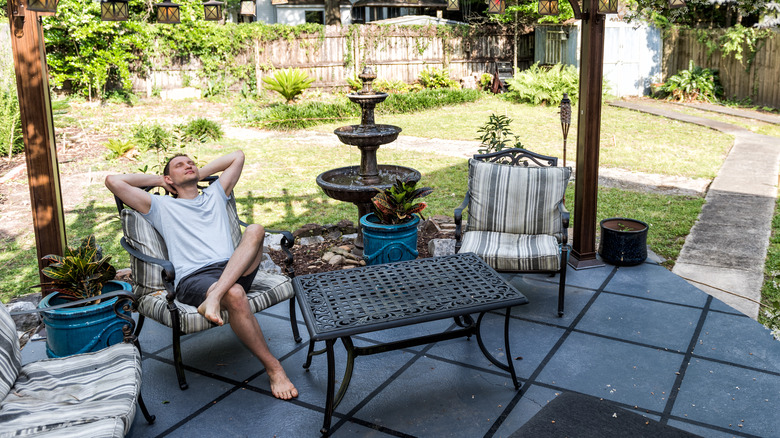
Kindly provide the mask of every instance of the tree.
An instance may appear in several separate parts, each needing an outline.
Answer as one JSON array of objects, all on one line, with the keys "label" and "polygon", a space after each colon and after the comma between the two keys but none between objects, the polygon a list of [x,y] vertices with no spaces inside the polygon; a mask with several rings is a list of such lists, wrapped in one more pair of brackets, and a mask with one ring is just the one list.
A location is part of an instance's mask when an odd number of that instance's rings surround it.
[{"label": "tree", "polygon": [[340,0],[325,0],[325,25],[341,25],[340,4]]}]

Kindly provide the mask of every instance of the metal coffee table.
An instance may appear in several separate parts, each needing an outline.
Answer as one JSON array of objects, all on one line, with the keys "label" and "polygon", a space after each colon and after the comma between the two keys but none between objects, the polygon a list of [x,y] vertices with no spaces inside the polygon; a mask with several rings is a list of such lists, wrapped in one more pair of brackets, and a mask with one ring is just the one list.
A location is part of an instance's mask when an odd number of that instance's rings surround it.
[{"label": "metal coffee table", "polygon": [[[355,357],[369,355],[467,336],[476,335],[479,347],[487,359],[501,369],[509,372],[515,388],[519,388],[510,350],[508,334],[511,307],[528,303],[527,298],[509,284],[478,257],[471,253],[459,254],[300,276],[294,279],[295,293],[310,335],[309,351],[304,368],[309,368],[313,355],[327,353],[328,375],[325,416],[321,433],[325,435],[329,433],[333,411],[343,397],[350,382]],[[350,336],[392,328],[445,319],[453,317],[459,329],[436,334],[363,347],[354,347]],[[488,352],[483,343],[480,331],[480,325],[485,312],[505,308],[504,345],[507,363],[501,363]],[[340,338],[347,352],[347,363],[344,378],[335,397],[335,371],[334,344]],[[314,347],[316,341],[325,341],[325,348],[315,352]],[[479,314],[475,323],[471,314]]]}]

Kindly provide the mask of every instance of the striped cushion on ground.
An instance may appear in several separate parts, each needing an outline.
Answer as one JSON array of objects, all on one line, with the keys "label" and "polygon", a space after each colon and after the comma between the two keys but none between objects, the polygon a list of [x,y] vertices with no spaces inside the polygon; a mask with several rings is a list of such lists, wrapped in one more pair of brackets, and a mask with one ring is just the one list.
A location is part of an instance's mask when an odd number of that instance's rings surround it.
[{"label": "striped cushion on ground", "polygon": [[0,404],[0,435],[11,434],[24,435],[113,418],[121,421],[123,434],[128,432],[133,420],[141,382],[141,363],[139,351],[131,344],[120,343],[96,352],[34,362],[23,366],[16,382],[10,393]]},{"label": "striped cushion on ground", "polygon": [[491,163],[469,159],[469,192],[471,197],[468,213],[468,229],[472,231],[490,231],[504,233],[537,235],[542,234],[552,235],[560,240],[564,237],[558,205],[563,199],[571,171],[569,167],[535,167],[513,166]]},{"label": "striped cushion on ground", "polygon": [[96,421],[77,425],[73,425],[66,428],[59,428],[35,434],[35,438],[104,438],[125,437],[124,424],[122,420],[115,418]]},{"label": "striped cushion on ground", "polygon": [[[128,208],[124,208],[120,215],[123,227],[124,236],[131,247],[149,256],[160,259],[168,259],[167,248],[163,239],[150,223],[137,212]],[[144,262],[131,256],[131,267],[134,284],[134,294],[141,296],[161,290],[165,287],[162,278],[162,267]]]},{"label": "striped cushion on ground", "polygon": [[[292,298],[294,294],[292,283],[288,277],[277,273],[262,270],[257,273],[248,296],[251,311],[255,313],[285,300]],[[169,327],[173,326],[172,319],[167,307],[166,292],[162,290],[139,298],[139,312]],[[181,331],[185,334],[193,333],[205,330],[215,326],[197,312],[197,308],[175,300],[174,304],[179,308]],[[221,315],[225,323],[229,322],[227,311],[223,311]]]},{"label": "striped cushion on ground", "polygon": [[10,314],[4,305],[0,302],[0,401],[6,396],[16,380],[21,368],[21,356],[18,338],[15,324]]},{"label": "striped cushion on ground", "polygon": [[515,234],[480,231],[470,231],[464,235],[460,253],[471,252],[477,254],[490,266],[499,271],[557,271],[560,266],[560,255],[559,244],[555,237],[548,235],[531,235]]}]

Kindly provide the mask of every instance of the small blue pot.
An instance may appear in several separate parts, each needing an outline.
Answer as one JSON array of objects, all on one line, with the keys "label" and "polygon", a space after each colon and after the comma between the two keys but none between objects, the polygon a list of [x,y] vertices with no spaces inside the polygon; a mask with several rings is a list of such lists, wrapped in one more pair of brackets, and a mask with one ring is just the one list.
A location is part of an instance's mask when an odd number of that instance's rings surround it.
[{"label": "small blue pot", "polygon": [[413,219],[406,223],[394,225],[382,225],[374,212],[360,218],[360,223],[363,229],[363,256],[367,264],[371,265],[416,259],[418,255],[417,247],[418,225],[420,220],[417,215],[413,215]]},{"label": "small blue pot", "polygon": [[[51,358],[62,357],[99,350],[123,341],[124,335],[121,328],[128,323],[119,318],[113,310],[113,305],[117,300],[117,296],[107,301],[80,307],[68,308],[52,310],[42,313],[47,335],[46,350],[47,356]],[[43,298],[38,307],[42,309],[51,306],[67,303],[66,299],[62,298],[59,293],[52,293]],[[115,281],[110,281],[102,288],[102,294],[121,290],[132,291],[131,285],[125,282]],[[128,317],[130,312],[124,312]]]}]

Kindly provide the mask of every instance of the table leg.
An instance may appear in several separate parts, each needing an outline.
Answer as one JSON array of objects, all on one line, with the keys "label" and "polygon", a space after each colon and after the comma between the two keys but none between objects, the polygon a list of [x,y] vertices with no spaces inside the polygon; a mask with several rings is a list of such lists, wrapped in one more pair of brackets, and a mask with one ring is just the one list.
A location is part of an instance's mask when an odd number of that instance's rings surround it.
[{"label": "table leg", "polygon": [[507,307],[504,324],[504,346],[507,359],[507,363],[505,364],[497,360],[485,347],[481,335],[481,322],[486,312],[481,312],[477,320],[476,335],[479,348],[488,360],[499,368],[510,373],[515,390],[520,388],[517,378],[509,346],[509,326],[511,310],[511,307]]},{"label": "table leg", "polygon": [[336,339],[325,340],[326,344],[327,356],[328,378],[326,399],[325,416],[321,432],[322,436],[328,436],[331,423],[332,416],[334,409],[335,372],[335,356],[333,347]]}]

